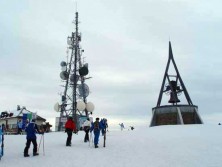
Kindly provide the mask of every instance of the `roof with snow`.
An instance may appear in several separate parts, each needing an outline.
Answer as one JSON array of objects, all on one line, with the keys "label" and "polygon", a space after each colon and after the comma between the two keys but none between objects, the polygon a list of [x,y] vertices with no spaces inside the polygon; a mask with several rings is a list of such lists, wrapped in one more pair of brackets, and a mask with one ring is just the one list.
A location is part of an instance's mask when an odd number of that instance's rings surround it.
[{"label": "roof with snow", "polygon": [[[10,114],[11,112],[12,116],[11,117],[7,117],[8,119],[13,118],[17,118],[18,116],[18,118],[23,116],[23,114],[33,113],[35,113],[28,110],[24,107],[23,107],[16,110],[4,111],[2,112],[6,112]],[[41,119],[45,121],[47,120],[42,117],[36,114],[37,118],[37,119]],[[5,117],[1,118],[0,116],[0,119],[5,119]]]}]

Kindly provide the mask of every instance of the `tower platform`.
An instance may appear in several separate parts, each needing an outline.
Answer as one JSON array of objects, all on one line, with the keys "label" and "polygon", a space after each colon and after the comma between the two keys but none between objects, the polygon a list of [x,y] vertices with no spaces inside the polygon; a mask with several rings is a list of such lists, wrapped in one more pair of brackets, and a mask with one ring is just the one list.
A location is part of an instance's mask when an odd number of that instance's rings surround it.
[{"label": "tower platform", "polygon": [[150,127],[155,126],[164,125],[187,124],[202,124],[203,122],[198,112],[198,107],[194,105],[175,105],[177,106],[170,105],[166,105],[164,106],[156,107],[152,108],[152,113],[153,113],[150,125]]}]

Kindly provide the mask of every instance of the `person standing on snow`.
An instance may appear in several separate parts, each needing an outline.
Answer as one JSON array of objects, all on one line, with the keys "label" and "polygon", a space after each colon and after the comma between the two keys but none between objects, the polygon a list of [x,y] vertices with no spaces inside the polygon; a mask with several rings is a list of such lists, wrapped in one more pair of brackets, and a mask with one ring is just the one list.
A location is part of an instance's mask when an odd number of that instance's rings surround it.
[{"label": "person standing on snow", "polygon": [[17,124],[17,128],[18,128],[17,134],[22,134],[22,121],[20,119]]},{"label": "person standing on snow", "polygon": [[90,129],[90,134],[93,130],[94,134],[94,142],[95,148],[98,148],[99,137],[100,135],[100,130],[104,129],[102,125],[99,121],[99,118],[96,118],[96,120],[93,124],[92,122],[92,125]]},{"label": "person standing on snow", "polygon": [[40,132],[36,123],[35,124],[35,119],[33,119],[27,126],[25,130],[27,135],[26,140],[27,138],[26,146],[24,150],[24,157],[29,157],[28,151],[30,147],[31,141],[33,145],[33,156],[36,156],[40,154],[38,153],[37,152],[37,143],[36,138],[37,140],[36,133],[37,131],[40,134],[44,135],[44,132]]},{"label": "person standing on snow", "polygon": [[83,129],[85,132],[84,142],[88,142],[89,140],[89,132],[91,124],[90,120],[89,119],[88,117],[87,119],[83,124]]},{"label": "person standing on snow", "polygon": [[74,122],[72,116],[71,118],[70,116],[65,124],[65,132],[67,133],[68,137],[67,136],[66,146],[71,146],[72,134],[72,132],[76,133],[76,124]]},{"label": "person standing on snow", "polygon": [[107,120],[104,118],[103,119],[102,118],[100,122],[103,128],[102,131],[102,135],[103,137],[106,132],[106,128],[108,128]]},{"label": "person standing on snow", "polygon": [[123,123],[119,124],[121,129],[121,131],[125,128]]}]

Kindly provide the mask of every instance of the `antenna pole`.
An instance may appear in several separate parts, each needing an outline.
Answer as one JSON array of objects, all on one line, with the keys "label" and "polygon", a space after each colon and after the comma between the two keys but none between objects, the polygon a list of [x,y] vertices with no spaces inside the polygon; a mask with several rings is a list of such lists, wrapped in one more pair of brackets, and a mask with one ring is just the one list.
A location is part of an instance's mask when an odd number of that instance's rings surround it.
[{"label": "antenna pole", "polygon": [[[81,122],[78,122],[79,119],[84,119],[84,117],[88,117],[89,113],[93,111],[94,107],[93,104],[91,105],[93,109],[90,109],[90,111],[87,111],[87,109],[83,110],[77,108],[77,100],[82,100],[86,105],[87,101],[86,97],[87,97],[89,93],[89,89],[87,85],[83,83],[85,83],[85,77],[88,73],[88,65],[87,63],[83,65],[82,62],[81,58],[83,50],[80,45],[81,39],[81,35],[79,32],[79,22],[78,13],[76,10],[75,15],[75,20],[72,22],[75,24],[74,31],[76,32],[72,32],[70,37],[69,35],[67,39],[68,46],[69,44],[68,49],[71,49],[71,56],[69,57],[67,51],[67,63],[63,61],[62,61],[60,65],[62,66],[62,72],[60,73],[60,77],[63,81],[65,85],[63,86],[64,88],[64,92],[62,96],[62,104],[60,105],[61,109],[59,125],[58,129],[61,130],[65,119],[61,119],[70,116],[73,118],[79,129],[79,126]],[[82,84],[78,84],[78,81],[82,82],[80,83]],[[77,9],[77,4],[76,7]]]},{"label": "antenna pole", "polygon": [[78,28],[78,12],[76,12],[75,25],[75,33],[72,33],[72,35],[73,35],[75,40],[73,40],[74,46],[74,55],[75,53],[74,60],[74,72],[73,70],[74,78],[73,91],[73,95],[72,110],[72,116],[75,120],[76,124],[77,122],[77,113],[76,115],[77,109],[77,103],[76,98],[77,98],[76,94],[77,82],[77,78],[76,74],[77,68],[77,57],[79,45],[79,41]]},{"label": "antenna pole", "polygon": [[77,0],[76,2],[76,14],[77,12]]}]

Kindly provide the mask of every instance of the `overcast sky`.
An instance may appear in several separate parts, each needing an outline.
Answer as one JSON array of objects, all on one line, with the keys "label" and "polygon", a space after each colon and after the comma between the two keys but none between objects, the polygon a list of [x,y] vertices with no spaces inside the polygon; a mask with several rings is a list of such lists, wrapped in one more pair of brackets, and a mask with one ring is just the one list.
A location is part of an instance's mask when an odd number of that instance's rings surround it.
[{"label": "overcast sky", "polygon": [[[77,7],[80,23],[79,27],[82,34],[82,41],[81,45],[85,50],[84,54],[85,60],[89,65],[90,76],[94,77],[87,82],[91,93],[87,99],[95,104],[94,116],[106,117],[118,121],[134,120],[150,124],[151,110],[156,105],[168,57],[169,40],[171,40],[174,57],[184,83],[194,104],[198,106],[200,115],[205,123],[217,123],[222,121],[222,111],[219,106],[222,101],[222,57],[221,43],[222,37],[222,2],[218,0],[207,1],[202,0],[106,0],[78,0]],[[54,111],[53,107],[56,102],[60,102],[59,93],[63,92],[60,77],[60,62],[66,59],[67,37],[75,30],[72,22],[75,18],[76,4],[74,0],[21,0],[17,1],[9,0],[0,0],[0,73],[1,77],[0,84],[0,111],[15,109],[17,105],[26,106],[30,111],[37,112],[41,116],[51,120],[59,114]],[[163,95],[168,100],[169,96]]]}]

